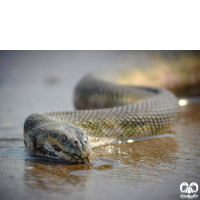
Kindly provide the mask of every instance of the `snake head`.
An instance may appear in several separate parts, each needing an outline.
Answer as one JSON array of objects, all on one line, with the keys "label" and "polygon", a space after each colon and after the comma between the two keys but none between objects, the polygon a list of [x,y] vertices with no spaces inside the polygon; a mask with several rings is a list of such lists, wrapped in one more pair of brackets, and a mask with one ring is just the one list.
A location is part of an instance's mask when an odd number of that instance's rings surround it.
[{"label": "snake head", "polygon": [[83,130],[73,125],[66,127],[59,127],[59,128],[55,130],[51,130],[48,134],[48,140],[53,148],[54,148],[54,154],[55,154],[61,159],[62,159],[66,160],[72,163],[83,163],[90,162],[93,156],[92,148],[88,140],[88,137]]}]

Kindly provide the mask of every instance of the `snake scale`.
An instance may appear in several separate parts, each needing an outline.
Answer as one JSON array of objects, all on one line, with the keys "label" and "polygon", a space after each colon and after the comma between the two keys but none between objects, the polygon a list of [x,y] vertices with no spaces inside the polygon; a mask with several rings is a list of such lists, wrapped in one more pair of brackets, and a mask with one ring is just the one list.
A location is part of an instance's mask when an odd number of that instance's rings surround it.
[{"label": "snake scale", "polygon": [[124,86],[105,81],[91,75],[87,75],[79,82],[75,89],[74,99],[75,107],[79,110],[68,112],[64,112],[55,111],[38,114],[33,114],[28,117],[24,124],[24,141],[26,149],[30,154],[56,158],[72,163],[87,163],[94,158],[91,141],[111,140],[115,139],[119,140],[139,138],[160,134],[169,131],[176,118],[179,108],[176,97],[172,93],[165,89],[153,87],[139,86]]}]

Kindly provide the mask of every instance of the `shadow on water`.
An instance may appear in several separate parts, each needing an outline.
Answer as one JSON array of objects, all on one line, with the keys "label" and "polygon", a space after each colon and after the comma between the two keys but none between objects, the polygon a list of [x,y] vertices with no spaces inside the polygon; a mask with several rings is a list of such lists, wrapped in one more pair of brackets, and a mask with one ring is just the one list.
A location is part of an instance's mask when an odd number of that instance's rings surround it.
[{"label": "shadow on water", "polygon": [[76,170],[90,170],[92,169],[92,165],[87,164],[75,165],[64,165],[56,163],[47,163],[34,160],[26,159],[25,162],[25,167],[24,180],[28,187],[42,188],[48,190],[52,192],[60,190],[64,190],[69,189],[74,186],[79,187],[85,187],[87,184],[87,182],[90,177],[89,176],[85,176],[81,177],[70,175],[70,172]]},{"label": "shadow on water", "polygon": [[31,159],[25,158],[25,167],[24,180],[28,187],[42,188],[48,190],[51,192],[61,190],[65,191],[75,186],[77,188],[84,188],[88,186],[88,182],[93,175],[96,174],[96,171],[108,170],[119,164],[118,162],[104,158],[99,158],[95,161],[89,164],[76,164],[70,165],[65,163],[57,162],[51,160]]}]

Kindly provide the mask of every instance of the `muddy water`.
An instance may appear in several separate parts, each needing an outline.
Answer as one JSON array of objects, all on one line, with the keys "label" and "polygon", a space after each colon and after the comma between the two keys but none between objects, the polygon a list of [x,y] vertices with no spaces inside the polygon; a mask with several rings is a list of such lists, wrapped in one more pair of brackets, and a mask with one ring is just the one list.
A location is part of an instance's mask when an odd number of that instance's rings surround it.
[{"label": "muddy water", "polygon": [[[22,129],[24,120],[27,115],[33,112],[38,112],[48,110],[69,110],[73,108],[71,101],[73,88],[80,75],[77,78],[72,68],[68,68],[67,72],[72,73],[65,78],[63,74],[64,66],[57,61],[58,65],[58,69],[54,70],[55,63],[49,62],[47,67],[42,69],[39,68],[51,59],[52,55],[35,55],[38,59],[28,53],[24,53],[21,55],[7,55],[10,59],[8,65],[4,59],[4,64],[10,66],[10,70],[4,69],[4,73],[7,78],[2,80],[0,87],[1,94],[0,99],[0,108],[1,112],[0,121],[0,199],[83,199],[159,199],[180,199],[180,183],[185,182],[189,183],[193,182],[200,183],[200,104],[187,105],[180,108],[180,113],[176,123],[173,128],[175,134],[151,140],[139,141],[104,146],[94,149],[97,160],[93,160],[91,164],[69,165],[41,159],[28,155],[24,150]],[[85,57],[93,57],[88,63],[103,65],[113,61],[119,55],[113,53],[106,58],[107,54],[89,56],[85,54],[72,59],[70,55],[66,58],[61,57],[65,62],[74,66],[79,65]],[[33,61],[37,63],[33,70],[21,66]],[[42,72],[45,68],[52,70],[48,76]],[[99,61],[103,56],[104,58],[104,63]],[[54,59],[58,59],[60,55],[54,56]],[[40,77],[35,76],[40,71]],[[12,66],[17,66],[18,71]]]}]

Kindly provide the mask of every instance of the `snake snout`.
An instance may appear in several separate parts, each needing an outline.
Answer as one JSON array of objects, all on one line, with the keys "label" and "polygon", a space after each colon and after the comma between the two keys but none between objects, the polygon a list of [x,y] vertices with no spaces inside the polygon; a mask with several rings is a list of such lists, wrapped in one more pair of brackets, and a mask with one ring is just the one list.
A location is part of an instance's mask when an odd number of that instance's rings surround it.
[{"label": "snake snout", "polygon": [[73,136],[73,137],[70,138],[70,144],[72,147],[77,149],[79,153],[78,153],[80,158],[83,159],[87,158],[91,152],[92,150],[92,148],[90,144],[87,139],[87,136],[84,135],[84,136],[77,137],[77,138]]}]

